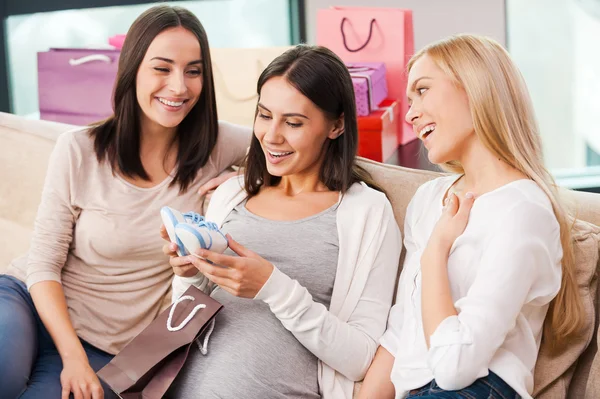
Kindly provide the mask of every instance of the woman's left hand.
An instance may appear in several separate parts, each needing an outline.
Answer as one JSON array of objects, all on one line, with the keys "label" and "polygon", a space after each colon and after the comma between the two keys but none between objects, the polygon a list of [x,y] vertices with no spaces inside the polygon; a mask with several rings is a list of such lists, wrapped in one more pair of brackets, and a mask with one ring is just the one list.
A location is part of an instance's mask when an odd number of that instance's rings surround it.
[{"label": "woman's left hand", "polygon": [[254,298],[262,288],[269,278],[274,270],[274,266],[257,254],[238,243],[229,235],[227,235],[229,246],[238,256],[231,256],[217,253],[207,250],[200,250],[196,253],[200,258],[193,256],[188,256],[190,262],[211,281],[233,295],[245,298]]},{"label": "woman's left hand", "polygon": [[454,194],[450,194],[447,199],[440,218],[434,228],[429,241],[428,246],[432,246],[449,252],[454,242],[464,231],[468,223],[470,212],[475,199],[474,193],[467,193],[460,203],[458,197]]}]

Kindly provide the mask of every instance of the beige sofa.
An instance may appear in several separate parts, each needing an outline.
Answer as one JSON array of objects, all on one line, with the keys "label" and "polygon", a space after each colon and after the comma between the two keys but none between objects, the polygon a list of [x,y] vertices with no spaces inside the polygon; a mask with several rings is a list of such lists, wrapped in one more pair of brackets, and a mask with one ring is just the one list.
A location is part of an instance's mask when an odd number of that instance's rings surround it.
[{"label": "beige sofa", "polygon": [[[13,258],[27,250],[42,187],[48,158],[57,135],[73,126],[40,121],[29,120],[9,114],[0,113],[0,237],[0,273]],[[574,340],[571,346],[559,354],[550,355],[543,346],[536,370],[536,396],[542,398],[600,398],[600,356],[597,357],[598,297],[596,288],[599,252],[600,229],[592,224],[577,223],[576,246],[578,265],[578,279],[588,315],[588,329],[579,340]],[[439,175],[435,173],[390,166],[364,160],[363,164],[386,189],[392,201],[398,223],[402,228],[406,206],[419,185]],[[566,192],[573,210],[580,219],[600,225],[600,195],[575,192]]]}]

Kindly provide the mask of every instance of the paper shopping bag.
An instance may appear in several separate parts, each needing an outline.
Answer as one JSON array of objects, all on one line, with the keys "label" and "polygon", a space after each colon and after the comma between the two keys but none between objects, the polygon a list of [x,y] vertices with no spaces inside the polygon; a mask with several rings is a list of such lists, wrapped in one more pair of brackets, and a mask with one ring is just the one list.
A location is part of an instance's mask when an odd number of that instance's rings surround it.
[{"label": "paper shopping bag", "polygon": [[103,368],[96,374],[116,393],[122,398],[129,399],[159,399],[163,397],[183,366],[195,340],[206,331],[218,312],[222,309],[222,305],[195,287],[191,285],[178,300],[162,313]]},{"label": "paper shopping bag", "polygon": [[112,115],[112,93],[118,66],[120,50],[94,49],[52,49],[37,54],[38,66],[38,92],[40,115],[41,119],[79,125],[83,125],[99,121]]},{"label": "paper shopping bag", "polygon": [[247,126],[253,126],[258,97],[257,90],[257,82],[260,75],[269,63],[291,47],[282,46],[282,47],[252,48],[210,48],[213,71],[217,108],[219,119],[229,122]]},{"label": "paper shopping bag", "polygon": [[[412,14],[412,10],[394,8],[346,7],[334,7],[327,9],[319,9],[317,16],[317,44],[327,47],[333,51],[346,63],[361,62],[381,62],[385,64],[389,98],[400,99],[400,114],[403,119],[408,109],[406,98],[406,89],[407,81],[406,66],[410,58],[414,53],[414,40]],[[398,141],[403,145],[416,138],[411,126],[403,122],[398,124]]]}]

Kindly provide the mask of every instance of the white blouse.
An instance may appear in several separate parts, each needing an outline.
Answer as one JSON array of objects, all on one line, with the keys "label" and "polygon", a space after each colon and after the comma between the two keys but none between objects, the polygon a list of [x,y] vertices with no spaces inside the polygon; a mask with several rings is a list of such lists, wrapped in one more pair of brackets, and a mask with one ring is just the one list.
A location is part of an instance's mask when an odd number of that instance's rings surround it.
[{"label": "white blouse", "polygon": [[539,350],[543,324],[549,304],[560,288],[562,251],[559,225],[554,215],[550,200],[536,183],[530,180],[518,180],[477,197],[471,211],[469,222],[464,232],[453,244],[448,261],[448,270],[452,296],[458,315],[445,318],[430,337],[430,349],[426,347],[421,314],[421,276],[420,259],[435,225],[441,215],[443,197],[458,176],[445,176],[429,182],[420,187],[408,206],[405,222],[405,245],[407,252],[399,283],[396,302],[391,311],[386,332],[379,343],[395,357],[391,378],[396,390],[396,398],[405,398],[410,390],[418,388],[433,380],[444,390],[458,390],[471,385],[476,379],[486,376],[491,369],[524,398],[530,398],[533,387],[533,371]]}]

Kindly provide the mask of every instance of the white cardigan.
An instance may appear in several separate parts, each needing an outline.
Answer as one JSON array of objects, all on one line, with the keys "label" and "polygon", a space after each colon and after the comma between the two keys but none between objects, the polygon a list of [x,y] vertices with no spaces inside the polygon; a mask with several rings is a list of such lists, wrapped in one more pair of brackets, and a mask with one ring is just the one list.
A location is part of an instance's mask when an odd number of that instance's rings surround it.
[{"label": "white cardigan", "polygon": [[[362,183],[355,183],[342,198],[336,214],[339,245],[338,265],[329,310],[323,305],[314,301],[306,288],[280,271],[276,267],[268,280],[255,298],[268,304],[272,312],[297,339],[318,358],[318,378],[320,394],[325,399],[352,398],[354,382],[363,379],[376,351],[379,339],[385,330],[397,274],[401,249],[401,234],[394,217],[391,205],[384,194],[373,189]],[[214,193],[205,218],[221,226],[231,211],[247,197],[241,177],[235,177],[221,185]],[[175,277],[173,283],[173,297],[177,298],[192,284],[209,293],[213,284],[200,274],[191,278]]]}]

